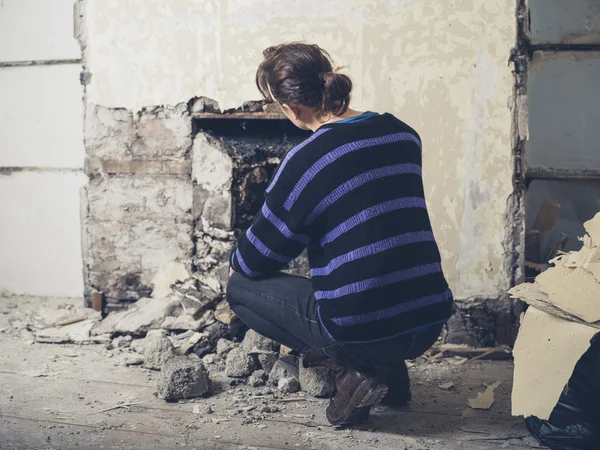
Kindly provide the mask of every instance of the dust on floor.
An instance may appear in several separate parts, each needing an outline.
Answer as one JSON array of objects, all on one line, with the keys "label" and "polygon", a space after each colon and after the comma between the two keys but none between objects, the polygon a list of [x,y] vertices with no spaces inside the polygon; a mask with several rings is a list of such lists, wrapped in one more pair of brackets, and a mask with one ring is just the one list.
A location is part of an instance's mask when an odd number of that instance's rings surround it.
[{"label": "dust on floor", "polygon": [[[505,361],[475,361],[461,365],[450,359],[441,359],[410,368],[413,396],[411,405],[402,409],[376,408],[369,423],[352,429],[334,429],[328,425],[324,415],[327,400],[316,399],[301,393],[278,399],[271,387],[252,388],[244,385],[231,386],[231,380],[221,373],[211,373],[214,393],[208,398],[176,403],[167,403],[155,397],[158,372],[123,365],[119,358],[109,357],[104,345],[53,345],[34,343],[25,331],[16,331],[14,324],[20,314],[50,314],[63,299],[0,298],[0,449],[7,449],[198,449],[342,449],[471,450],[540,448],[529,435],[521,419],[510,416],[510,399],[512,364]],[[498,381],[502,382],[494,393],[495,402],[489,410],[473,410],[467,402]],[[79,305],[81,300],[72,300],[72,304]]]}]

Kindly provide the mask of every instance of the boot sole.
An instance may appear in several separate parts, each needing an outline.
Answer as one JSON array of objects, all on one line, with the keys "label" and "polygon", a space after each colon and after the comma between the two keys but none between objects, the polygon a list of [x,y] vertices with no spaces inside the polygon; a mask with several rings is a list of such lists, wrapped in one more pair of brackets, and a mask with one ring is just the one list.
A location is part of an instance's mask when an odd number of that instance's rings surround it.
[{"label": "boot sole", "polygon": [[329,422],[334,426],[346,425],[359,422],[363,422],[367,419],[358,414],[359,408],[371,407],[380,403],[387,393],[388,387],[380,382],[375,378],[366,378],[356,389],[350,400],[339,417],[331,417],[328,410],[326,416]]}]

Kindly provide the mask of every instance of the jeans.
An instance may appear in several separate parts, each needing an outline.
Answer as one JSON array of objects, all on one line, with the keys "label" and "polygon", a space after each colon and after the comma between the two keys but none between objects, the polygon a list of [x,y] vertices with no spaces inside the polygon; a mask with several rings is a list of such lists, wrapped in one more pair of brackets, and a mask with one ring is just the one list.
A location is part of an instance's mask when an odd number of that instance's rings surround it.
[{"label": "jeans", "polygon": [[249,328],[302,354],[309,348],[320,350],[330,357],[346,364],[361,367],[388,366],[397,364],[407,359],[414,359],[421,355],[434,344],[441,332],[443,325],[439,324],[420,334],[406,334],[385,340],[369,343],[338,343],[333,341],[319,320],[317,304],[310,279],[281,273],[266,278],[252,279],[235,272],[229,280],[227,291],[227,299],[232,310]]}]

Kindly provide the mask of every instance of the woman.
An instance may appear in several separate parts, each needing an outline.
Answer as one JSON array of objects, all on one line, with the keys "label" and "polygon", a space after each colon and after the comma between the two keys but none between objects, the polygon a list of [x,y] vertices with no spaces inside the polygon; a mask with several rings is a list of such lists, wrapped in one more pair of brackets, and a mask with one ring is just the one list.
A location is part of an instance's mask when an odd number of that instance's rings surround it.
[{"label": "woman", "polygon": [[[421,172],[421,141],[417,132],[390,114],[357,111],[350,108],[351,79],[333,71],[329,54],[316,45],[293,43],[266,49],[256,76],[257,86],[267,102],[276,102],[295,125],[315,133],[287,154],[267,190],[266,200],[254,223],[239,240],[230,258],[232,273],[228,286],[227,298],[232,309],[250,328],[295,350],[305,367],[324,366],[335,372],[336,392],[326,411],[327,418],[333,426],[364,421],[374,404],[400,405],[410,400],[410,389],[405,360],[419,357],[435,342],[451,313],[452,295],[445,280],[425,203]],[[306,248],[309,256],[311,279],[282,274],[279,270]]]}]

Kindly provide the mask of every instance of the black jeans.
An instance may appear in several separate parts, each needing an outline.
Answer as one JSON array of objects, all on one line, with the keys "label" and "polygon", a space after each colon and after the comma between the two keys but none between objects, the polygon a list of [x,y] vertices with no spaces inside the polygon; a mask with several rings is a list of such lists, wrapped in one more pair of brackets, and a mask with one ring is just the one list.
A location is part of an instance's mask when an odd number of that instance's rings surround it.
[{"label": "black jeans", "polygon": [[281,273],[267,278],[251,279],[235,272],[228,282],[227,299],[231,308],[247,326],[262,335],[283,344],[301,354],[309,348],[320,350],[332,358],[345,363],[362,367],[368,367],[397,364],[407,359],[415,359],[431,347],[441,333],[442,325],[435,325],[426,333],[401,335],[387,340],[370,343],[348,344],[334,342],[320,322],[311,281],[306,278]]}]

